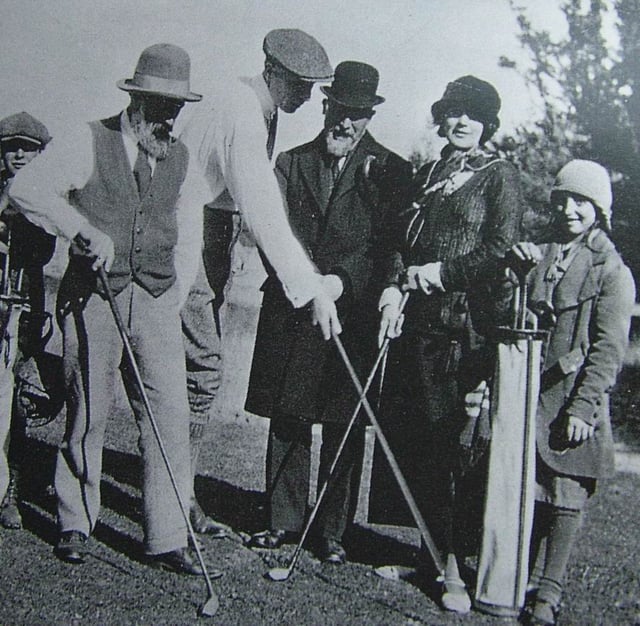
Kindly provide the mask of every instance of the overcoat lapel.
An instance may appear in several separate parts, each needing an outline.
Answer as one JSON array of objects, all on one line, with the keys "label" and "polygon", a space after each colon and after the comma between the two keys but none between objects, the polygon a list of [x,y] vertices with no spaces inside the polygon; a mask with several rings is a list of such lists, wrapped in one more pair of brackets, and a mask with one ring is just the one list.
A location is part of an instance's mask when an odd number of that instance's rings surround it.
[{"label": "overcoat lapel", "polygon": [[323,158],[322,135],[320,135],[313,141],[313,150],[304,153],[300,155],[300,160],[299,167],[301,178],[315,200],[320,210],[323,214],[326,210],[331,197],[332,187],[331,171],[324,165]]}]

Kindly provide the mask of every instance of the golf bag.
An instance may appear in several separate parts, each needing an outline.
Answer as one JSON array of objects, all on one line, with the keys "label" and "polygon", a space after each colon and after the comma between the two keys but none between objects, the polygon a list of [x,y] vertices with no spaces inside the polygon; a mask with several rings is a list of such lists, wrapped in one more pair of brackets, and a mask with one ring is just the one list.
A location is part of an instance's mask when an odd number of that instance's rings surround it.
[{"label": "golf bag", "polygon": [[491,415],[492,431],[483,522],[483,530],[474,603],[478,610],[497,616],[517,617],[524,604],[529,565],[529,546],[533,520],[535,481],[535,418],[540,386],[540,369],[543,333],[526,328],[526,276],[522,276],[516,294],[513,328],[502,328],[497,348],[497,358],[491,397]]}]

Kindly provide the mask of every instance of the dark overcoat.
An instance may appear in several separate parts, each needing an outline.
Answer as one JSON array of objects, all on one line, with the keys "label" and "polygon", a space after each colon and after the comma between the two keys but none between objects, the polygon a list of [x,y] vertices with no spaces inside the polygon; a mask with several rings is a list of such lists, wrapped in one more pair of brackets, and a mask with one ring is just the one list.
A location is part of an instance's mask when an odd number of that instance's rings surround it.
[{"label": "dark overcoat", "polygon": [[[621,368],[627,344],[632,309],[635,299],[635,288],[631,272],[623,262],[611,241],[603,231],[595,230],[582,244],[553,291],[552,304],[557,320],[552,329],[545,352],[541,381],[541,392],[537,416],[537,449],[544,462],[555,471],[567,475],[598,478],[610,475],[615,467],[609,410],[609,392]],[[544,259],[531,275],[530,300],[534,303],[545,300],[546,277],[558,251],[557,243],[544,246]],[[595,437],[575,446],[568,446],[565,439],[566,419],[570,414],[595,427]]]},{"label": "dark overcoat", "polygon": [[[344,291],[337,304],[343,329],[342,340],[356,367],[361,373],[375,351],[377,330],[377,298],[380,292],[381,277],[376,283],[378,260],[385,246],[388,212],[401,208],[411,177],[411,164],[374,141],[369,132],[365,134],[349,156],[334,185],[322,133],[313,141],[278,155],[276,171],[284,196],[292,228],[321,274],[338,274],[344,285]],[[315,422],[347,422],[359,399],[333,343],[324,341],[318,328],[312,325],[309,307],[295,310],[288,301],[273,271],[268,268],[269,276],[263,287],[264,294],[258,328],[246,404],[247,411],[266,417],[282,415]],[[370,176],[365,175],[367,156],[374,156],[376,167],[369,168]]]},{"label": "dark overcoat", "polygon": [[[500,323],[499,314],[509,299],[504,298],[497,280],[500,263],[508,249],[518,240],[523,207],[518,171],[513,165],[481,150],[465,155],[456,155],[447,147],[441,160],[426,165],[416,174],[411,191],[411,204],[398,216],[395,252],[388,257],[388,284],[401,284],[405,267],[440,261],[444,293],[437,292],[428,296],[419,291],[412,292],[406,308],[402,336],[391,346],[379,419],[418,505],[428,519],[436,540],[443,541],[445,514],[439,509],[449,501],[449,472],[461,462],[459,439],[468,419],[464,409],[464,395],[492,375],[495,354],[490,339],[493,328]],[[383,455],[375,449],[369,505],[371,521],[381,523],[412,523]],[[456,494],[465,500],[467,490],[474,494],[474,506],[480,506],[480,489],[474,484],[467,489],[458,484]],[[482,473],[476,469],[467,473],[481,483]],[[470,501],[464,501],[465,510],[471,506]]]}]

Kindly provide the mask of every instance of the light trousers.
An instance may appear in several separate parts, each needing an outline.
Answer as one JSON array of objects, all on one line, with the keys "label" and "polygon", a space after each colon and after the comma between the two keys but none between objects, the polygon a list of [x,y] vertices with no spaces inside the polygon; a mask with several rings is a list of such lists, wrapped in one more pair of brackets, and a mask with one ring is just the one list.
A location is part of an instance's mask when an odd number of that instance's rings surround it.
[{"label": "light trousers", "polygon": [[[55,477],[55,485],[58,498],[59,531],[77,530],[89,535],[95,527],[100,509],[100,485],[105,427],[114,407],[114,392],[120,375],[135,416],[139,432],[138,446],[142,457],[142,482],[145,546],[147,554],[159,554],[187,546],[187,533],[176,495],[132,373],[125,355],[121,339],[107,301],[94,293],[83,306],[65,314],[62,325],[64,349],[63,360],[69,401],[65,436],[58,454]],[[188,505],[190,490],[189,409],[187,398],[185,366],[178,305],[178,290],[176,284],[157,298],[141,287],[132,283],[115,297],[125,323],[142,379],[184,503]]]}]

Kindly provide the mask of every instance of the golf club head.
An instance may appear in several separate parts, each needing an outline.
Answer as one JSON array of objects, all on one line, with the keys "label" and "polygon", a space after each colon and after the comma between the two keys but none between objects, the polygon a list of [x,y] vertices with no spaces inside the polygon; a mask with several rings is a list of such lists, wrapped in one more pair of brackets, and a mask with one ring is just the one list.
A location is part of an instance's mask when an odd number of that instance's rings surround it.
[{"label": "golf club head", "polygon": [[291,574],[291,569],[288,567],[276,567],[269,570],[266,575],[267,578],[273,581],[281,582],[287,580]]},{"label": "golf club head", "polygon": [[219,607],[219,599],[215,593],[210,595],[206,602],[201,606],[199,611],[199,615],[206,617],[211,617],[215,615]]}]

